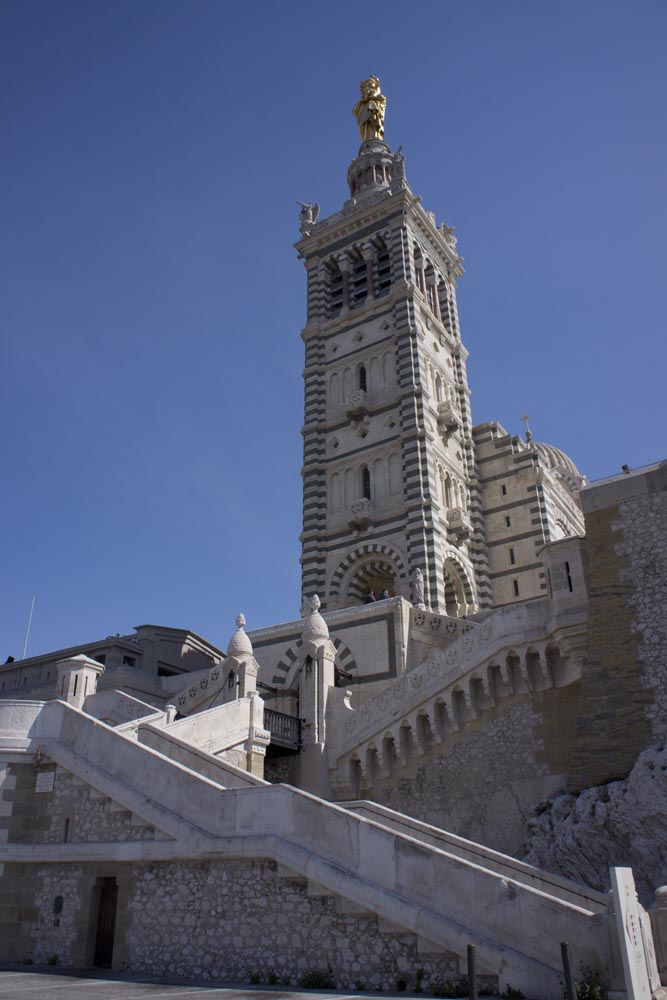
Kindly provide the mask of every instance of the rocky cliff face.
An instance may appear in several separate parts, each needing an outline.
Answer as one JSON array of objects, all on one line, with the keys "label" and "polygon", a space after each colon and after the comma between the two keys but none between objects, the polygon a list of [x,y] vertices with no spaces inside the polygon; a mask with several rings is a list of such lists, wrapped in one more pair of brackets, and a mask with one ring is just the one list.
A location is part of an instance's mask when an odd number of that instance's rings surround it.
[{"label": "rocky cliff face", "polygon": [[587,789],[577,795],[564,794],[545,804],[529,822],[525,858],[530,863],[585,883],[602,891],[609,889],[608,867],[613,866],[632,866],[640,899],[644,905],[652,905],[655,888],[667,882],[667,747],[663,744],[649,747],[641,753],[627,778]]}]

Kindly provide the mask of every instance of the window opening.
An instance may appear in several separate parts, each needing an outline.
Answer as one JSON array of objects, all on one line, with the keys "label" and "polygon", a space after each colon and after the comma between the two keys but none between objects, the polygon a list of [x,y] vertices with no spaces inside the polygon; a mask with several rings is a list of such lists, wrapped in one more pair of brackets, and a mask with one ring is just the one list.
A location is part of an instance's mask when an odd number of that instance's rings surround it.
[{"label": "window opening", "polygon": [[510,564],[514,565],[516,561],[515,556],[515,551],[513,547],[509,547],[509,558]]},{"label": "window opening", "polygon": [[360,365],[358,371],[358,386],[360,390],[367,391],[367,374],[366,369],[364,365]]},{"label": "window opening", "polygon": [[369,500],[371,499],[371,479],[370,472],[367,466],[362,467],[362,473],[361,477],[362,481],[362,497]]},{"label": "window opening", "polygon": [[337,266],[331,271],[330,280],[330,313],[334,315],[341,310],[343,299],[343,274]]},{"label": "window opening", "polygon": [[389,251],[385,246],[378,251],[376,261],[377,277],[376,296],[382,296],[388,294],[391,284],[391,275]]},{"label": "window opening", "polygon": [[513,582],[513,590],[514,596],[518,597],[519,595],[519,585],[518,581],[515,579],[511,582]]}]

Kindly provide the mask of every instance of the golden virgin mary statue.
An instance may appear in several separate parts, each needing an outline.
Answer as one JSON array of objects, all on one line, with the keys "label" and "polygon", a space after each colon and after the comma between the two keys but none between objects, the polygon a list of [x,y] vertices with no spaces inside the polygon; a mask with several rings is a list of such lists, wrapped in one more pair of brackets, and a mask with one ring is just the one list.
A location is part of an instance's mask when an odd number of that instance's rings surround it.
[{"label": "golden virgin mary statue", "polygon": [[353,110],[357,123],[362,142],[374,139],[384,140],[384,117],[386,105],[386,97],[381,93],[379,80],[375,75],[360,83],[361,97],[357,102]]}]

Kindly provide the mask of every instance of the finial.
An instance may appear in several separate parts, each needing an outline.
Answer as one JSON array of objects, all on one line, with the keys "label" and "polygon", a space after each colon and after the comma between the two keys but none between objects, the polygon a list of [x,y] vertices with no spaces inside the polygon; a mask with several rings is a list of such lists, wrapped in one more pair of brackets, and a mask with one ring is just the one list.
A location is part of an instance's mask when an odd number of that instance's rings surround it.
[{"label": "finial", "polygon": [[530,443],[532,440],[532,433],[529,427],[529,420],[530,418],[527,412],[525,412],[520,419],[525,422],[526,429],[525,432],[525,437],[526,443]]},{"label": "finial", "polygon": [[386,106],[386,97],[381,93],[379,79],[373,75],[360,83],[361,97],[357,102],[353,110],[357,123],[362,143],[373,139],[384,140],[384,118]]},{"label": "finial", "polygon": [[315,593],[308,602],[310,610],[309,614],[304,618],[302,628],[302,638],[306,640],[311,640],[329,638],[329,631],[325,621],[319,612],[321,605],[319,597]]},{"label": "finial", "polygon": [[239,658],[245,656],[252,655],[253,649],[249,638],[243,630],[246,623],[245,614],[239,613],[236,618],[236,624],[237,628],[230,640],[227,646],[227,655]]}]

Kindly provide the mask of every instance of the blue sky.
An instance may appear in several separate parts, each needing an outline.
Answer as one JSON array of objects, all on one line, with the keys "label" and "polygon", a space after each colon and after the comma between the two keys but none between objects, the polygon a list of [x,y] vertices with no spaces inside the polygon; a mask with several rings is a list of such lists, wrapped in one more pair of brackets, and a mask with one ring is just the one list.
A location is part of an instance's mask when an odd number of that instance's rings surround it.
[{"label": "blue sky", "polygon": [[127,630],[144,621],[190,628],[224,646],[240,609],[254,627],[298,616],[304,275],[292,247],[298,236],[297,199],[321,202],[323,216],[339,209],[346,196],[345,170],[359,147],[352,109],[361,78],[376,72],[388,99],[386,140],[406,153],[408,181],[439,220],[456,226],[466,273],[458,288],[475,423],[494,418],[517,434],[526,408],[536,438],[563,447],[591,479],[664,458],[666,157],[667,5],[661,0],[486,0],[375,4],[174,0],[5,0],[0,5],[0,109],[3,144],[0,191],[0,349],[3,488],[0,595],[0,660],[21,654],[32,593],[37,592],[29,655]]}]

